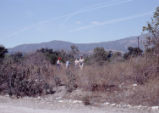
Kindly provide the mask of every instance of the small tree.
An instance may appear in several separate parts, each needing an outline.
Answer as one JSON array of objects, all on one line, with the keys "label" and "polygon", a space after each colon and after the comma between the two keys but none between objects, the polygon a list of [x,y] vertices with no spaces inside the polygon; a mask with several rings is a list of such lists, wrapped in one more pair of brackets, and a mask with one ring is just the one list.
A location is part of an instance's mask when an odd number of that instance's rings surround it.
[{"label": "small tree", "polygon": [[64,62],[66,62],[68,59],[71,63],[72,62],[74,61],[74,57],[72,53],[66,52],[65,50],[61,50],[60,52],[60,56],[61,56]]},{"label": "small tree", "polygon": [[130,57],[134,57],[142,55],[142,51],[143,52],[140,48],[128,47],[128,52],[124,54],[124,58],[127,59]]},{"label": "small tree", "polygon": [[74,58],[78,56],[80,51],[79,50],[77,46],[73,45],[71,45],[70,49],[71,47],[71,53],[74,57]]},{"label": "small tree", "polygon": [[145,26],[143,27],[143,31],[146,31],[150,34],[147,38],[146,47],[147,45],[146,50],[146,52],[150,52],[151,54],[149,55],[154,55],[156,56],[158,65],[159,65],[159,7],[157,7],[155,13],[154,11],[153,19],[152,17],[151,22],[148,22],[147,26]]},{"label": "small tree", "polygon": [[146,45],[148,46],[147,49],[152,48],[154,48],[154,51],[157,55],[159,52],[159,7],[157,7],[152,19],[151,18],[151,22],[148,22],[147,26],[145,26],[143,27],[143,31],[147,31],[150,35],[147,37],[145,38],[147,38]]},{"label": "small tree", "polygon": [[19,52],[17,52],[15,53],[10,55],[15,62],[19,62],[23,57],[23,53]]},{"label": "small tree", "polygon": [[51,63],[52,64],[56,64],[56,62],[59,56],[60,56],[60,52],[58,51],[54,51],[51,49],[45,48],[43,48],[37,51],[40,52],[44,54]]},{"label": "small tree", "polygon": [[102,62],[107,60],[108,58],[108,54],[103,47],[98,47],[94,49],[93,56],[96,62]]},{"label": "small tree", "polygon": [[8,51],[4,46],[0,46],[0,59],[3,59],[5,55]]}]

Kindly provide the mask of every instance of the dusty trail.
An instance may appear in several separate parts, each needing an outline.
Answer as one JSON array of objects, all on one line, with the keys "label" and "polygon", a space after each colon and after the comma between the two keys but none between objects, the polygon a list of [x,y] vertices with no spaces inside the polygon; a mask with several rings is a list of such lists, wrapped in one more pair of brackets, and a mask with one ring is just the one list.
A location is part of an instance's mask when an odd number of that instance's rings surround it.
[{"label": "dusty trail", "polygon": [[30,98],[26,97],[22,99],[11,98],[4,96],[0,96],[0,113],[159,113],[159,111],[155,111],[145,110],[147,109],[143,110],[126,108],[120,108],[108,106],[102,106],[98,107],[92,106],[85,106],[81,103],[73,103],[65,102],[59,99],[59,100],[53,99],[53,97],[49,96],[51,97],[35,98]]}]

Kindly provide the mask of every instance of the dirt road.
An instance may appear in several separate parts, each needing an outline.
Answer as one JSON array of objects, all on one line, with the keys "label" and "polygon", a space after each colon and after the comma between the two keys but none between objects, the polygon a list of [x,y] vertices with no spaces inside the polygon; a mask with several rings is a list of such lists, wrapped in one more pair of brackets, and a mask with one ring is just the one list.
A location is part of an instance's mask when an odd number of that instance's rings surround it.
[{"label": "dirt road", "polygon": [[5,96],[0,96],[0,113],[159,113],[159,111],[154,111],[146,109],[134,109],[118,107],[113,107],[108,105],[102,106],[85,106],[79,101],[65,101],[59,98],[60,99],[53,99],[51,96],[46,98],[47,97],[41,98],[30,98],[26,97],[21,99],[12,98]]}]

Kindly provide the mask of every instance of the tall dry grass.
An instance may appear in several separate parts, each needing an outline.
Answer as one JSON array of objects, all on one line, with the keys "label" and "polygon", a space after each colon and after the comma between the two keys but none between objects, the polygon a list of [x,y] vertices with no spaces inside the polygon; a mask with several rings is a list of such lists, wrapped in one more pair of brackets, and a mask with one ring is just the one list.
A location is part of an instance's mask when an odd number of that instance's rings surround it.
[{"label": "tall dry grass", "polygon": [[[148,57],[138,56],[140,57],[132,58],[123,62],[110,63],[100,66],[96,64],[90,65],[86,65],[82,71],[77,69],[77,70],[72,69],[70,70],[73,75],[75,79],[74,83],[80,88],[84,90],[84,91],[88,91],[92,92],[92,95],[91,99],[98,97],[100,97],[106,101],[121,103],[125,103],[132,104],[137,105],[135,104],[142,105],[159,105],[158,99],[159,95],[159,87],[158,89],[159,77],[157,59],[158,58],[150,56],[152,57],[146,56]],[[85,96],[90,98],[90,94]],[[68,76],[63,73],[62,75]],[[135,84],[135,86],[132,85]]]},{"label": "tall dry grass", "polygon": [[[69,69],[66,69],[64,63],[60,70],[50,63],[42,54],[38,53],[27,55],[19,62],[15,62],[11,59],[6,59],[3,64],[0,65],[0,93],[5,94],[7,93],[11,95],[16,95],[17,97],[30,96],[35,96],[39,95],[52,94],[55,92],[53,89],[61,85],[65,85],[68,92],[72,92],[76,89],[81,89],[85,92],[86,91],[91,92],[92,95],[83,95],[84,98],[89,96],[89,99],[107,101],[119,103],[139,104],[148,105],[159,105],[158,99],[159,95],[159,90],[158,86],[159,80],[159,76],[157,60],[156,56],[141,56],[124,61],[120,62],[107,63],[103,65],[94,64],[90,65],[85,65],[83,70],[78,69],[71,65]],[[133,84],[137,84],[137,86],[132,86]]]}]

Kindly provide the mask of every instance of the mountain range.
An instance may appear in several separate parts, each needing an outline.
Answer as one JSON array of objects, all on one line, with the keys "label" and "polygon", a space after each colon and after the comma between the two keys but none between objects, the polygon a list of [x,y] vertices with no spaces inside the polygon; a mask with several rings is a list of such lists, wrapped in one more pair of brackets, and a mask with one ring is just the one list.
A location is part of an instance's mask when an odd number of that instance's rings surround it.
[{"label": "mountain range", "polygon": [[13,53],[16,52],[25,52],[23,53],[33,52],[39,49],[44,48],[49,48],[55,50],[62,50],[62,49],[67,51],[70,50],[70,46],[73,45],[77,46],[80,51],[83,52],[91,52],[94,48],[99,47],[104,47],[106,51],[107,50],[118,51],[122,52],[126,52],[128,47],[130,46],[133,47],[138,47],[138,42],[137,37],[140,37],[140,42],[139,40],[140,48],[142,49],[144,48],[143,43],[143,42],[145,35],[141,35],[139,36],[135,36],[122,39],[114,41],[103,42],[93,43],[74,43],[63,41],[54,40],[54,41],[40,43],[32,44],[25,44],[17,46],[13,48],[11,48],[10,47],[9,52]]}]

